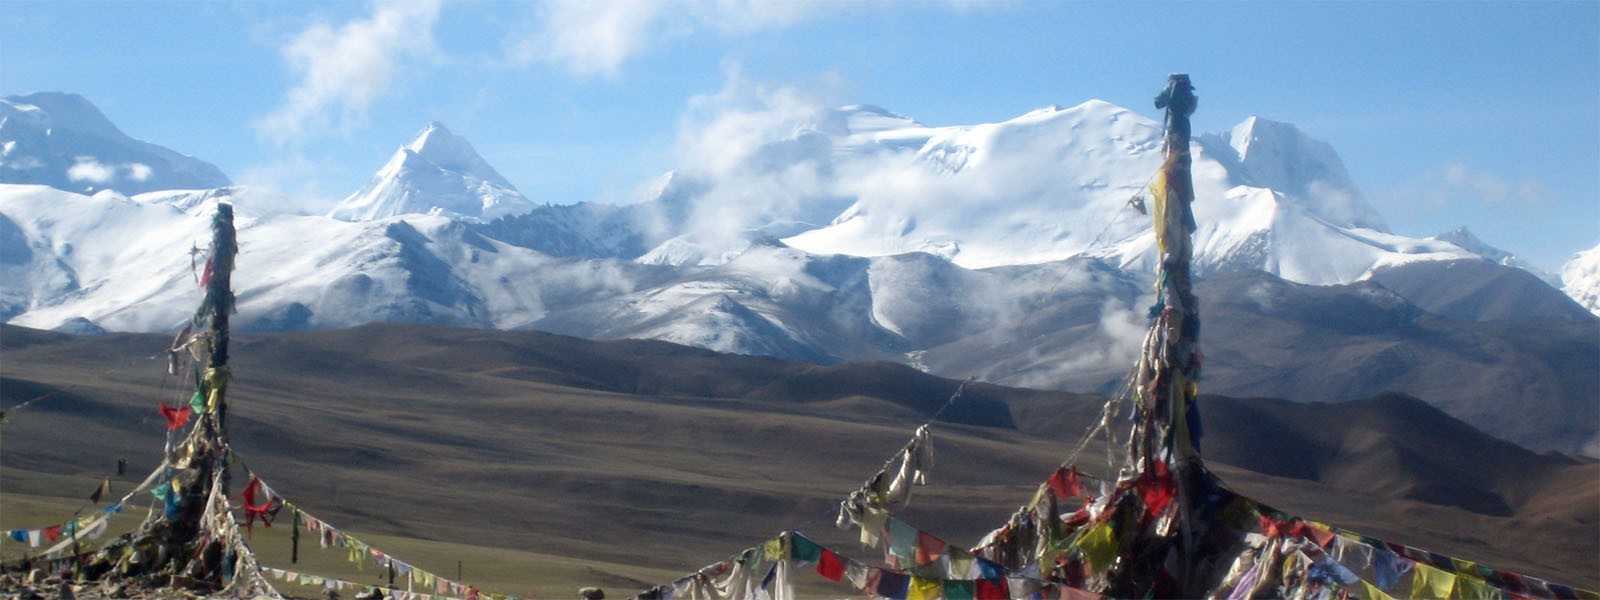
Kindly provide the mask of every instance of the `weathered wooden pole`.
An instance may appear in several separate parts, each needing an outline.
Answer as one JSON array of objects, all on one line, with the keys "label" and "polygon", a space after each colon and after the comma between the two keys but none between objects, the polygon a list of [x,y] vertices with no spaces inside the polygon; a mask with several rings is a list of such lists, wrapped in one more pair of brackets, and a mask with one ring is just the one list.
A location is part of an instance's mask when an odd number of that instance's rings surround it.
[{"label": "weathered wooden pole", "polygon": [[231,549],[207,525],[207,512],[215,492],[225,498],[228,493],[227,405],[229,318],[234,306],[230,278],[238,248],[231,204],[220,203],[211,224],[212,249],[200,282],[206,292],[187,333],[175,344],[174,353],[205,354],[204,371],[195,373],[195,391],[189,406],[198,416],[196,425],[182,442],[169,449],[157,487],[152,492],[162,505],[125,543],[111,544],[96,557],[95,571],[102,574],[170,577],[174,584],[221,590],[224,586],[223,568]]},{"label": "weathered wooden pole", "polygon": [[1193,596],[1198,593],[1198,544],[1204,533],[1193,514],[1197,482],[1206,481],[1198,447],[1199,418],[1195,403],[1200,365],[1198,302],[1192,291],[1192,238],[1196,225],[1191,207],[1193,200],[1190,118],[1198,100],[1187,74],[1171,74],[1154,104],[1165,111],[1164,161],[1148,189],[1153,200],[1152,218],[1159,263],[1155,285],[1158,302],[1151,312],[1153,320],[1142,349],[1136,380],[1137,417],[1132,435],[1127,473],[1145,516],[1127,517],[1126,526],[1140,530],[1120,550],[1125,554],[1107,592],[1117,596]]}]

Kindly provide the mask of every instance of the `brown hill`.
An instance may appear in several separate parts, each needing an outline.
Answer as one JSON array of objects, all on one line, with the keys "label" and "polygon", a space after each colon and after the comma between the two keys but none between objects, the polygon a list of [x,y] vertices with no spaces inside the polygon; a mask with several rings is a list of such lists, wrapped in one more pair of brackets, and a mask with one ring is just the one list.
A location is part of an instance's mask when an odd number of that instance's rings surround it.
[{"label": "brown hill", "polygon": [[[237,455],[292,501],[345,529],[574,557],[572,577],[607,578],[693,570],[785,529],[799,528],[839,548],[854,548],[830,526],[835,503],[869,476],[958,385],[886,363],[819,366],[713,353],[656,342],[593,342],[545,334],[400,326],[369,326],[349,330],[239,337],[235,340],[231,424]],[[1206,452],[1228,485],[1281,509],[1404,543],[1594,588],[1600,551],[1600,466],[1505,445],[1404,396],[1334,406],[1208,397]],[[7,494],[77,496],[78,489],[61,489],[61,474],[96,482],[121,457],[132,463],[119,488],[157,465],[163,429],[153,404],[178,401],[186,386],[163,375],[165,338],[148,335],[72,337],[6,326],[0,333],[0,405],[8,411],[0,485]],[[957,542],[971,543],[1022,503],[1099,414],[1099,397],[978,385],[946,415],[965,422],[935,425],[936,465],[932,485],[920,490],[907,520]],[[1103,465],[1103,450],[1092,445],[1081,463]]]}]

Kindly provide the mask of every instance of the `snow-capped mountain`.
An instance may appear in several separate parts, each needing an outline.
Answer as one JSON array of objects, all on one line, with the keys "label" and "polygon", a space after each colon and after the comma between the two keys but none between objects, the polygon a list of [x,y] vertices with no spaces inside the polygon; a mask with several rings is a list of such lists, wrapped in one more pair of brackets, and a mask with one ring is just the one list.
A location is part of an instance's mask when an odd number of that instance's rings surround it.
[{"label": "snow-capped mountain", "polygon": [[229,185],[229,179],[214,165],[125,135],[92,104],[80,95],[55,92],[42,92],[0,99],[0,182],[41,184],[64,190],[89,193],[110,189],[128,195],[157,190],[215,188]]},{"label": "snow-capped mountain", "polygon": [[1600,315],[1600,244],[1593,248],[1575,254],[1561,269],[1562,290],[1581,305],[1596,315]]},{"label": "snow-capped mountain", "polygon": [[[1082,255],[1098,256],[1135,270],[1152,271],[1154,242],[1148,221],[1129,207],[1139,200],[1161,160],[1161,124],[1110,103],[1091,101],[1075,107],[1042,109],[1001,123],[929,129],[913,124],[844,138],[851,158],[872,153],[874,161],[849,160],[835,169],[845,175],[840,183],[857,201],[828,225],[783,240],[792,246],[814,252],[878,256],[921,251],[940,255],[969,268],[1035,263]],[[1388,234],[1380,216],[1361,197],[1335,153],[1327,145],[1308,138],[1289,125],[1252,117],[1223,136],[1202,136],[1194,143],[1197,232],[1196,268],[1202,274],[1244,269],[1267,271],[1293,281],[1318,284],[1360,280],[1375,267],[1412,261],[1469,256],[1455,245]],[[883,138],[898,142],[890,146],[873,143]]]},{"label": "snow-capped mountain", "polygon": [[434,122],[427,125],[412,142],[400,148],[363,188],[346,198],[329,213],[331,217],[349,221],[367,221],[406,214],[429,214],[481,221],[530,212],[535,206],[480,156],[466,140],[449,132],[442,124]]},{"label": "snow-capped mountain", "polygon": [[1484,242],[1464,226],[1431,237],[1427,239],[1449,242],[1490,262],[1527,271],[1554,287],[1560,287],[1560,276],[1548,272],[1509,252]]},{"label": "snow-capped mountain", "polygon": [[[210,215],[218,201],[238,201],[239,258],[236,285],[240,330],[305,330],[390,321],[487,328],[532,328],[593,338],[653,338],[731,352],[823,362],[894,359],[938,374],[1041,387],[1100,391],[1120,380],[1143,338],[1153,251],[1149,220],[1132,209],[1160,160],[1158,123],[1104,102],[1040,110],[1001,123],[933,128],[874,106],[831,109],[666,174],[635,205],[532,205],[464,141],[434,124],[405,147],[331,218],[251,210],[247,191],[235,187],[92,195],[0,181],[0,318],[15,324],[79,332],[169,330],[186,320],[198,298],[189,250],[208,244]],[[1496,390],[1511,406],[1591,388],[1568,363],[1593,353],[1595,323],[1531,275],[1484,260],[1494,248],[1467,238],[1415,239],[1387,232],[1331,149],[1284,124],[1253,118],[1224,134],[1196,137],[1197,263],[1208,279],[1258,277],[1230,320],[1256,309],[1285,340],[1324,339],[1338,348],[1259,350],[1247,329],[1208,326],[1208,356],[1259,367],[1259,372],[1208,368],[1208,390],[1277,394],[1313,378],[1324,401],[1371,394],[1355,382],[1312,377],[1326,363],[1344,361],[1365,369],[1400,363],[1380,380],[1401,390],[1409,373],[1432,373],[1413,391],[1426,400],[1472,394],[1471,388],[1434,380],[1514,364],[1529,385]],[[1508,415],[1459,402],[1452,414],[1533,447],[1581,450],[1592,430],[1567,431],[1542,441],[1537,426],[1495,427]],[[1435,352],[1450,368],[1410,360],[1441,338],[1483,346],[1483,353]],[[1599,280],[1592,259],[1567,285]],[[1262,298],[1305,310],[1269,312]]]}]

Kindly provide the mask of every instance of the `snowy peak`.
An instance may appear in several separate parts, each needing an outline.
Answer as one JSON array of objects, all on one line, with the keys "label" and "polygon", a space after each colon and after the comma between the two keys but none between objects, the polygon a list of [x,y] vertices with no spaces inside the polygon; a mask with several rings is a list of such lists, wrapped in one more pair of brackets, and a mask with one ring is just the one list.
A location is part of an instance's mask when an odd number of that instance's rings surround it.
[{"label": "snowy peak", "polygon": [[1562,288],[1565,293],[1594,314],[1600,315],[1600,244],[1593,248],[1575,254],[1563,267],[1561,271]]},{"label": "snowy peak", "polygon": [[215,166],[160,146],[131,138],[118,129],[99,109],[80,95],[56,92],[42,92],[0,99],[0,183],[41,184],[67,191],[90,193],[111,189],[129,195],[161,190],[214,188],[230,185],[228,178]]},{"label": "snowy peak", "polygon": [[509,189],[514,189],[513,185],[505,179],[479,155],[466,139],[455,135],[439,122],[430,122],[406,148],[420,158],[441,168],[473,177]]},{"label": "snowy peak", "polygon": [[97,107],[80,95],[61,92],[37,92],[31,94],[7,97],[0,102],[6,105],[7,111],[15,110],[18,117],[41,129],[71,131],[107,138],[127,138]]},{"label": "snowy peak", "polygon": [[1336,225],[1387,231],[1387,226],[1375,209],[1365,202],[1338,155],[1329,144],[1309,137],[1293,125],[1252,116],[1231,129],[1226,135],[1226,146],[1232,149],[1233,156],[1218,157],[1225,162],[1234,162],[1239,168],[1235,174],[1244,184],[1276,190],[1309,207],[1318,215],[1328,218]]},{"label": "snowy peak", "polygon": [[434,122],[428,124],[410,143],[400,148],[361,190],[348,197],[332,210],[329,216],[348,221],[367,221],[407,214],[431,214],[476,221],[490,221],[503,216],[523,214],[536,207],[480,156],[466,139],[453,134],[441,124]]},{"label": "snowy peak", "polygon": [[1560,278],[1543,270],[1511,253],[1486,243],[1463,226],[1431,237],[1427,239],[1448,242],[1484,259],[1505,266],[1518,268],[1529,272],[1555,287],[1560,287]]}]

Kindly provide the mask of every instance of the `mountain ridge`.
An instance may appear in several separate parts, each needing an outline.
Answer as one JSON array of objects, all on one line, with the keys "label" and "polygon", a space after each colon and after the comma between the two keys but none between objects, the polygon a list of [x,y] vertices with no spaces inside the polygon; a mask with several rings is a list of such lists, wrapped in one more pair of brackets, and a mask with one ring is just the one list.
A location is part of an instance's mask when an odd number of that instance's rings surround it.
[{"label": "mountain ridge", "polygon": [[131,138],[118,129],[98,108],[80,95],[60,92],[40,92],[0,98],[0,181],[11,183],[34,183],[90,194],[106,190],[115,190],[126,195],[173,189],[203,189],[230,186],[231,182],[216,166],[157,145]]}]

